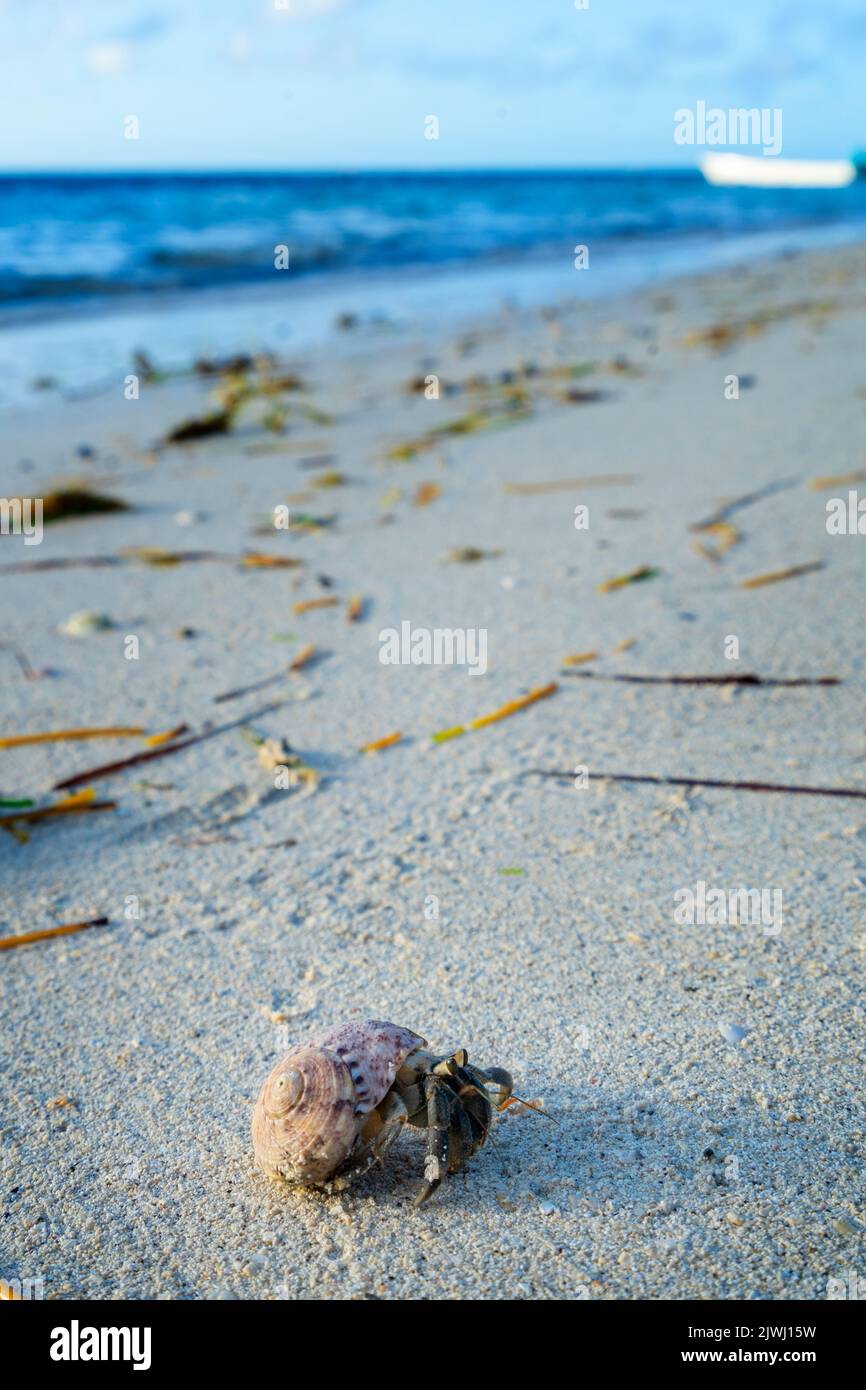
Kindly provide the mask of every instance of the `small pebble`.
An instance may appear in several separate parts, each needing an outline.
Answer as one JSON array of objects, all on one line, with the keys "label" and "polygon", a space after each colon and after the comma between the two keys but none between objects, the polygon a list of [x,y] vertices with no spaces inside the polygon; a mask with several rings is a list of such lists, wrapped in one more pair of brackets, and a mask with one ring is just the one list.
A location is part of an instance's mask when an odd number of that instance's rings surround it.
[{"label": "small pebble", "polygon": [[848,1238],[860,1234],[860,1228],[846,1217],[842,1217],[833,1222],[833,1230],[841,1236]]},{"label": "small pebble", "polygon": [[749,1034],[750,1030],[738,1024],[730,1023],[720,1020],[718,1023],[718,1029],[724,1039],[733,1046],[739,1045]]},{"label": "small pebble", "polygon": [[103,613],[85,610],[71,615],[67,621],[59,626],[58,631],[65,635],[72,637],[80,637],[100,631],[112,629],[115,625],[111,618]]}]

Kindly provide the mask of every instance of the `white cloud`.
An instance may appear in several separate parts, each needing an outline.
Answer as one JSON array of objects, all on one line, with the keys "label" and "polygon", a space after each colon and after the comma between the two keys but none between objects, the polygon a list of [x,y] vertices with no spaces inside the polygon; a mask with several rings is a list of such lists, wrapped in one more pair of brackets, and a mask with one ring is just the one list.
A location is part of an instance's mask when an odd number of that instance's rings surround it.
[{"label": "white cloud", "polygon": [[330,13],[342,8],[347,4],[349,0],[272,0],[277,16],[295,20],[301,20],[311,18]]},{"label": "white cloud", "polygon": [[255,46],[248,32],[241,31],[236,33],[229,38],[226,47],[227,54],[234,62],[245,63],[254,55]]},{"label": "white cloud", "polygon": [[87,66],[97,75],[113,75],[118,73],[126,67],[129,55],[127,46],[121,43],[113,42],[106,42],[93,45],[87,50],[86,57]]}]

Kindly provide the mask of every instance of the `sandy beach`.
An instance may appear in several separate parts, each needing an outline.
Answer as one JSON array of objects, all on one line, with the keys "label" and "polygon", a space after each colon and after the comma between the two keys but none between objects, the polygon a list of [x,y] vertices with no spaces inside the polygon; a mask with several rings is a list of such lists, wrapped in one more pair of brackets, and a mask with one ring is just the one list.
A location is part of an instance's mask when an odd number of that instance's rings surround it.
[{"label": "sandy beach", "polygon": [[[114,808],[12,823],[0,839],[0,931],[9,936],[105,916],[108,925],[2,952],[3,1277],[43,1278],[46,1299],[817,1299],[863,1264],[865,800],[852,797],[620,781],[607,774],[866,791],[863,535],[828,533],[826,505],[864,482],[866,247],[856,245],[734,266],[618,298],[507,310],[451,329],[362,323],[339,334],[339,344],[229,373],[170,375],[124,397],[125,365],[114,388],[9,410],[4,421],[3,495],[42,497],[71,480],[128,508],[47,525],[40,545],[0,536],[3,629],[0,737],[119,726],[145,733],[2,748],[0,797],[46,807],[87,788]],[[408,1132],[381,1166],[334,1195],[283,1189],[254,1170],[249,1121],[262,1080],[289,1045],[352,1017],[388,1019],[514,1075],[517,1092],[550,1118],[510,1106],[486,1146],[419,1211],[410,1206],[424,1167],[424,1135]],[[486,631],[486,668],[381,663],[381,632],[411,628]],[[784,911],[771,922],[676,921],[677,895],[698,886],[779,894]],[[149,749],[146,739],[182,727],[207,739],[61,791],[56,784]],[[207,417],[241,381],[249,393],[227,431],[186,443],[165,442],[182,421]],[[312,773],[277,787],[254,738],[282,739]],[[547,697],[474,729],[471,723],[555,682]],[[62,629],[84,611],[112,624],[76,637]],[[625,681],[615,677],[717,676],[715,685]],[[737,684],[744,675],[835,684]],[[374,753],[359,750],[398,732],[403,739]],[[267,395],[262,382],[299,380]]]}]

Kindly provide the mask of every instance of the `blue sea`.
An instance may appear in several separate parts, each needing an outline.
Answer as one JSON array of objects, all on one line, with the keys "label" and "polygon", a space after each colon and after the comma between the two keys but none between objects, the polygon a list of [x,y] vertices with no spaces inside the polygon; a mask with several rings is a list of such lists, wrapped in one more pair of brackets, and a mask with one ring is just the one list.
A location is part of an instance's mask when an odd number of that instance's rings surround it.
[{"label": "blue sea", "polygon": [[[0,366],[6,374],[0,401],[26,393],[28,373],[55,373],[67,383],[83,380],[82,372],[116,371],[118,359],[139,347],[175,360],[194,351],[254,348],[291,350],[327,336],[340,314],[385,325],[476,312],[501,305],[618,292],[670,275],[732,262],[741,256],[860,238],[866,233],[866,180],[840,190],[713,189],[695,172],[472,172],[458,173],[183,174],[0,176]],[[590,274],[574,273],[574,247],[590,247]],[[275,270],[275,247],[289,248],[289,271]]]}]

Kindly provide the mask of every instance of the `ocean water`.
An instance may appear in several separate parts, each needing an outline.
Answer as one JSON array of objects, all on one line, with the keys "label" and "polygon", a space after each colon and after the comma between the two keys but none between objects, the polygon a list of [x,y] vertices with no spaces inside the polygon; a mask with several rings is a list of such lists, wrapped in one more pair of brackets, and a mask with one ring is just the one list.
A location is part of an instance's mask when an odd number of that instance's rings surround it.
[{"label": "ocean water", "polygon": [[[794,248],[866,235],[866,180],[841,190],[712,189],[698,172],[474,172],[465,173],[0,176],[0,404],[27,394],[29,376],[55,375],[71,386],[112,372],[139,346],[175,361],[194,352],[266,347],[289,350],[326,337],[340,313],[394,324],[552,297],[603,294],[781,246]],[[591,273],[576,274],[572,258],[576,244],[589,246]],[[289,248],[290,270],[275,270],[275,247]]]},{"label": "ocean water", "polygon": [[224,175],[9,177],[0,179],[0,307],[40,304],[58,306],[151,291],[185,291],[274,279],[274,246],[289,246],[293,278],[377,269],[567,256],[573,244],[716,236],[727,238],[785,228],[800,229],[866,217],[866,181],[841,190],[811,191],[715,189],[691,171],[684,173],[548,173]]}]

